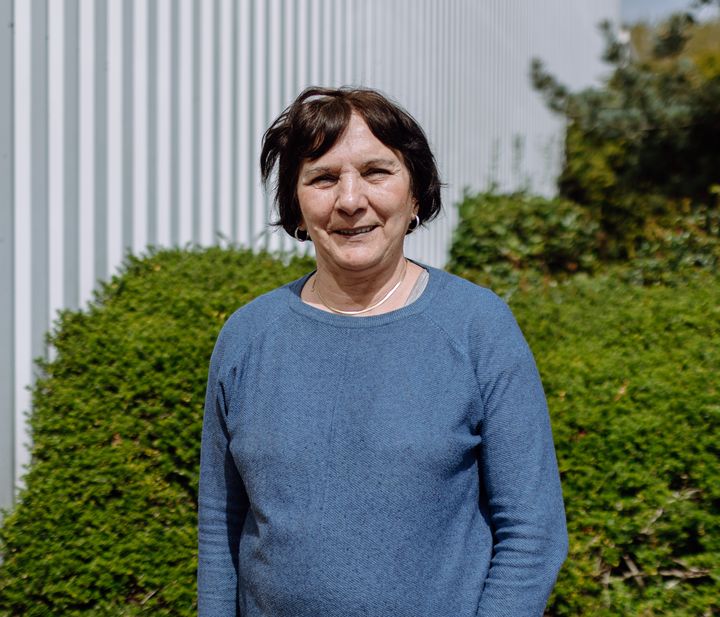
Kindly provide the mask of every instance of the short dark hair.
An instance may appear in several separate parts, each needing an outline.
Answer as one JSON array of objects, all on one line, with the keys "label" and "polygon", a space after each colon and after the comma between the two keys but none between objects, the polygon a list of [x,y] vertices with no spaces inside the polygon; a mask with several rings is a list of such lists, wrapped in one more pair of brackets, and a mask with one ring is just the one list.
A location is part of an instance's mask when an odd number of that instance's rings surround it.
[{"label": "short dark hair", "polygon": [[273,171],[277,167],[274,201],[278,212],[278,219],[272,224],[283,227],[288,234],[293,235],[302,219],[296,189],[301,166],[306,159],[315,160],[330,150],[346,129],[354,112],[361,116],[377,139],[400,155],[409,172],[411,190],[417,202],[420,225],[438,216],[441,209],[441,183],[435,160],[424,132],[415,119],[406,111],[376,90],[365,88],[342,87],[338,89],[311,87],[306,89],[281,113],[264,134],[260,162],[262,183],[267,187]]}]

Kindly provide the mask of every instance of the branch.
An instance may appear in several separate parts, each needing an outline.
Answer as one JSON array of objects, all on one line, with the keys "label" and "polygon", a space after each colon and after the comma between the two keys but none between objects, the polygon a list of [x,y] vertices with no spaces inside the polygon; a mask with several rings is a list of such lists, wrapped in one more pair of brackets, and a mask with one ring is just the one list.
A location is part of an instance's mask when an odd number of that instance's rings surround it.
[{"label": "branch", "polygon": [[530,76],[533,87],[541,94],[551,111],[564,115],[567,110],[569,95],[568,89],[558,81],[555,77],[545,70],[543,62],[537,58],[533,58],[531,62]]}]

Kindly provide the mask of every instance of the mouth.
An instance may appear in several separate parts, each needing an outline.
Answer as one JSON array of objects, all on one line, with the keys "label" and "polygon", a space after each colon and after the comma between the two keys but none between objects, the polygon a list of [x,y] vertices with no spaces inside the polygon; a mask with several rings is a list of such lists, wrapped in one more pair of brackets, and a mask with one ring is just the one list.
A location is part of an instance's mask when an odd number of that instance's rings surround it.
[{"label": "mouth", "polygon": [[373,230],[378,226],[374,225],[369,225],[367,226],[359,227],[355,228],[343,229],[337,229],[333,231],[333,233],[348,237],[355,236],[371,232]]}]

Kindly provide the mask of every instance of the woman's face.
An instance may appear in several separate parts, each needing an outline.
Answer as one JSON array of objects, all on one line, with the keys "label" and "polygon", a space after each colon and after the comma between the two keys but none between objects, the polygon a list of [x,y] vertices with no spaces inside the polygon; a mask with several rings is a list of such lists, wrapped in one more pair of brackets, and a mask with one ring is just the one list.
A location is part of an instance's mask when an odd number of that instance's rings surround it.
[{"label": "woman's face", "polygon": [[305,160],[301,167],[297,187],[297,195],[302,216],[300,228],[307,231],[315,246],[318,269],[328,268],[334,271],[376,271],[397,266],[403,255],[403,243],[406,232],[417,211],[417,206],[410,187],[410,175],[400,156],[376,138],[362,118],[353,113],[346,130],[327,153],[315,160]]}]

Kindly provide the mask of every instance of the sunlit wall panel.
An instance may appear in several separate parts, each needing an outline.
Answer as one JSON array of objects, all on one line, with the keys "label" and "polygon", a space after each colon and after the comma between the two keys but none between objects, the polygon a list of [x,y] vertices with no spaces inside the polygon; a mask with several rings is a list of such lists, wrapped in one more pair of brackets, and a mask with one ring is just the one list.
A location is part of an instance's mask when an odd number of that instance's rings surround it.
[{"label": "sunlit wall panel", "polygon": [[126,252],[142,253],[149,246],[232,243],[278,251],[308,250],[269,225],[272,202],[259,183],[258,162],[262,134],[275,116],[307,85],[366,85],[379,88],[404,105],[425,127],[443,175],[445,212],[436,222],[408,237],[408,255],[434,266],[444,265],[457,217],[454,205],[465,190],[520,188],[551,195],[562,158],[563,126],[529,87],[529,59],[539,55],[563,81],[575,88],[591,84],[601,75],[599,21],[619,18],[619,0],[354,0],[0,0],[0,290],[0,500],[0,506],[8,505],[28,458],[25,412],[30,404],[27,386],[33,381],[33,358],[49,354],[43,339],[59,309],[84,307],[97,283],[115,273]]}]

